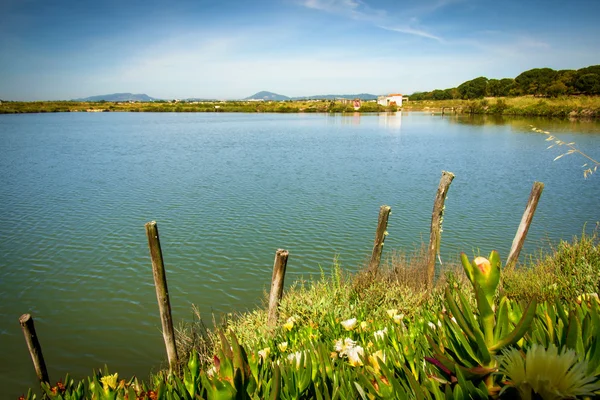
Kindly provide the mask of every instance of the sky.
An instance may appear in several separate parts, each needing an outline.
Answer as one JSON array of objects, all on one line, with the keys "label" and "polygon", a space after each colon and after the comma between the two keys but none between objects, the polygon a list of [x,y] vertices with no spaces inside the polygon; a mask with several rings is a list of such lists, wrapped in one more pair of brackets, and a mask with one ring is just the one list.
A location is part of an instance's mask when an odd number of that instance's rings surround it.
[{"label": "sky", "polygon": [[476,77],[511,78],[530,68],[576,69],[600,63],[600,0],[194,0],[109,0],[95,1],[69,0],[0,0],[0,100],[64,100],[118,92],[145,93],[152,97],[167,99],[201,98],[238,99],[265,90],[289,96],[306,96],[322,94],[403,93],[449,88]]}]

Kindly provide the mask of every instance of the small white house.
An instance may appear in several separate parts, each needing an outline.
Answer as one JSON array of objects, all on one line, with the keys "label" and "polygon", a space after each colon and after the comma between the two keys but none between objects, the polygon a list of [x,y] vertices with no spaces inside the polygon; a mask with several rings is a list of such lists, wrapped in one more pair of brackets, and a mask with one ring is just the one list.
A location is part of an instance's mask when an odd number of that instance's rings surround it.
[{"label": "small white house", "polygon": [[377,101],[379,105],[386,106],[390,106],[395,105],[399,107],[402,106],[403,96],[402,94],[390,94],[386,96],[379,96]]}]

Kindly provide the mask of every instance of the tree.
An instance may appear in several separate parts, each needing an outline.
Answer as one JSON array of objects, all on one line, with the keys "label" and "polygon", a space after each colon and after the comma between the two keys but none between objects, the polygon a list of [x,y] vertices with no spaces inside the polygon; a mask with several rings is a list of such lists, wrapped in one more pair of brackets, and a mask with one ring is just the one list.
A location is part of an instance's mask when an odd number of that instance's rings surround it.
[{"label": "tree", "polygon": [[488,79],[485,77],[479,77],[472,80],[464,82],[464,83],[458,86],[458,90],[462,99],[472,99],[483,98],[486,94],[487,85]]},{"label": "tree", "polygon": [[536,68],[523,72],[514,79],[524,94],[542,95],[543,96],[547,95],[547,90],[554,82],[557,72],[550,68]]},{"label": "tree", "polygon": [[600,94],[600,74],[589,73],[580,76],[575,83],[575,87],[582,93],[590,95],[596,95]]}]

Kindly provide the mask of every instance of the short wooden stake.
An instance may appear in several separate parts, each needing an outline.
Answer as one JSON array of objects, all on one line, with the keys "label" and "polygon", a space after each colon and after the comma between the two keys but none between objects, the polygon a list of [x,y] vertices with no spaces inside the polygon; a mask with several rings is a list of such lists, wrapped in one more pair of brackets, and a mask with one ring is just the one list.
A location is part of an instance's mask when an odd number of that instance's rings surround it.
[{"label": "short wooden stake", "polygon": [[515,266],[522,248],[540,198],[544,188],[544,184],[541,182],[534,182],[528,201],[528,202],[512,244],[506,264],[505,269],[510,270]]},{"label": "short wooden stake", "polygon": [[166,347],[170,370],[177,372],[178,358],[169,297],[166,277],[157,224],[154,220],[145,224],[146,231],[150,253],[157,298],[161,319],[164,342]]},{"label": "short wooden stake", "polygon": [[432,213],[430,236],[427,259],[427,286],[432,289],[435,275],[436,254],[439,250],[441,235],[441,231],[444,209],[444,205],[448,190],[451,183],[455,176],[452,172],[442,171],[442,176],[437,190]]},{"label": "short wooden stake", "polygon": [[49,379],[40,344],[35,330],[33,317],[29,314],[23,314],[19,319],[29,351],[31,357],[33,362],[37,377],[40,381],[49,383]]},{"label": "short wooden stake", "polygon": [[380,265],[381,258],[384,242],[387,235],[387,228],[389,216],[391,212],[391,207],[386,205],[382,205],[379,212],[378,221],[372,254],[368,269],[372,273],[377,273]]},{"label": "short wooden stake", "polygon": [[277,249],[275,257],[272,278],[269,301],[268,323],[269,327],[275,327],[277,323],[279,315],[279,304],[283,294],[284,280],[289,252],[283,249]]}]

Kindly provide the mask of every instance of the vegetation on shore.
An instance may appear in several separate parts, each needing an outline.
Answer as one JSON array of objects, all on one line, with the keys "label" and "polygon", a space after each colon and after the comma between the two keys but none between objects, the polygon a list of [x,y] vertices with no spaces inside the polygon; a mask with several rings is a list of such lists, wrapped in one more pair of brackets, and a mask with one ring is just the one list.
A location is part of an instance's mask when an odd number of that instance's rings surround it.
[{"label": "vegetation on shore", "polygon": [[529,95],[539,97],[558,97],[568,95],[600,95],[600,64],[575,70],[561,70],[557,71],[550,68],[536,68],[523,72],[515,78],[491,79],[480,77],[467,81],[455,88],[443,89],[438,89],[428,92],[420,92],[414,93],[410,96],[412,100],[444,100],[461,99],[465,100],[480,99],[486,97],[513,97]]},{"label": "vegetation on shore", "polygon": [[476,100],[453,99],[449,100],[411,100],[403,105],[403,110],[440,112],[449,113],[502,115],[513,116],[536,116],[560,118],[600,118],[600,96],[566,96],[554,98],[542,98],[530,96],[521,97],[487,98]]},{"label": "vegetation on shore", "polygon": [[351,101],[313,100],[305,101],[191,101],[193,102],[175,101],[131,102],[86,102],[64,101],[26,102],[1,102],[0,107],[0,114],[33,113],[69,112],[187,112],[233,112],[256,113],[341,113],[397,111],[396,107],[385,107],[373,102],[362,102],[361,107],[356,111]]},{"label": "vegetation on shore", "polygon": [[276,328],[267,328],[267,312],[263,308],[230,317],[215,330],[207,329],[201,320],[181,327],[178,332],[180,354],[192,355],[181,364],[181,374],[158,373],[147,382],[118,380],[118,375],[103,371],[77,384],[69,377],[55,386],[43,385],[47,397],[58,399],[197,399],[275,399],[418,398],[422,399],[477,398],[579,398],[600,396],[600,305],[597,294],[600,289],[600,247],[596,231],[553,248],[551,254],[542,255],[517,269],[502,271],[498,253],[492,252],[488,258],[461,256],[461,264],[446,266],[434,289],[424,287],[425,248],[409,254],[393,253],[376,274],[363,271],[349,275],[335,260],[330,274],[323,273],[320,280],[295,283],[286,293],[280,306],[280,319]]},{"label": "vegetation on shore", "polygon": [[[0,114],[30,113],[74,112],[212,112],[277,113],[365,113],[394,112],[399,109],[395,106],[385,107],[373,102],[362,102],[361,107],[356,111],[350,102],[322,100],[317,101],[273,101],[267,102],[245,101],[210,102],[150,102],[146,103],[130,102],[121,103],[101,102],[92,103],[84,102],[1,102],[0,107]],[[408,111],[425,111],[451,113],[554,117],[563,118],[600,118],[600,96],[565,96],[554,98],[542,98],[530,96],[521,97],[487,98],[476,100],[453,99],[447,100],[416,100],[412,98],[404,103],[401,109]]]}]

